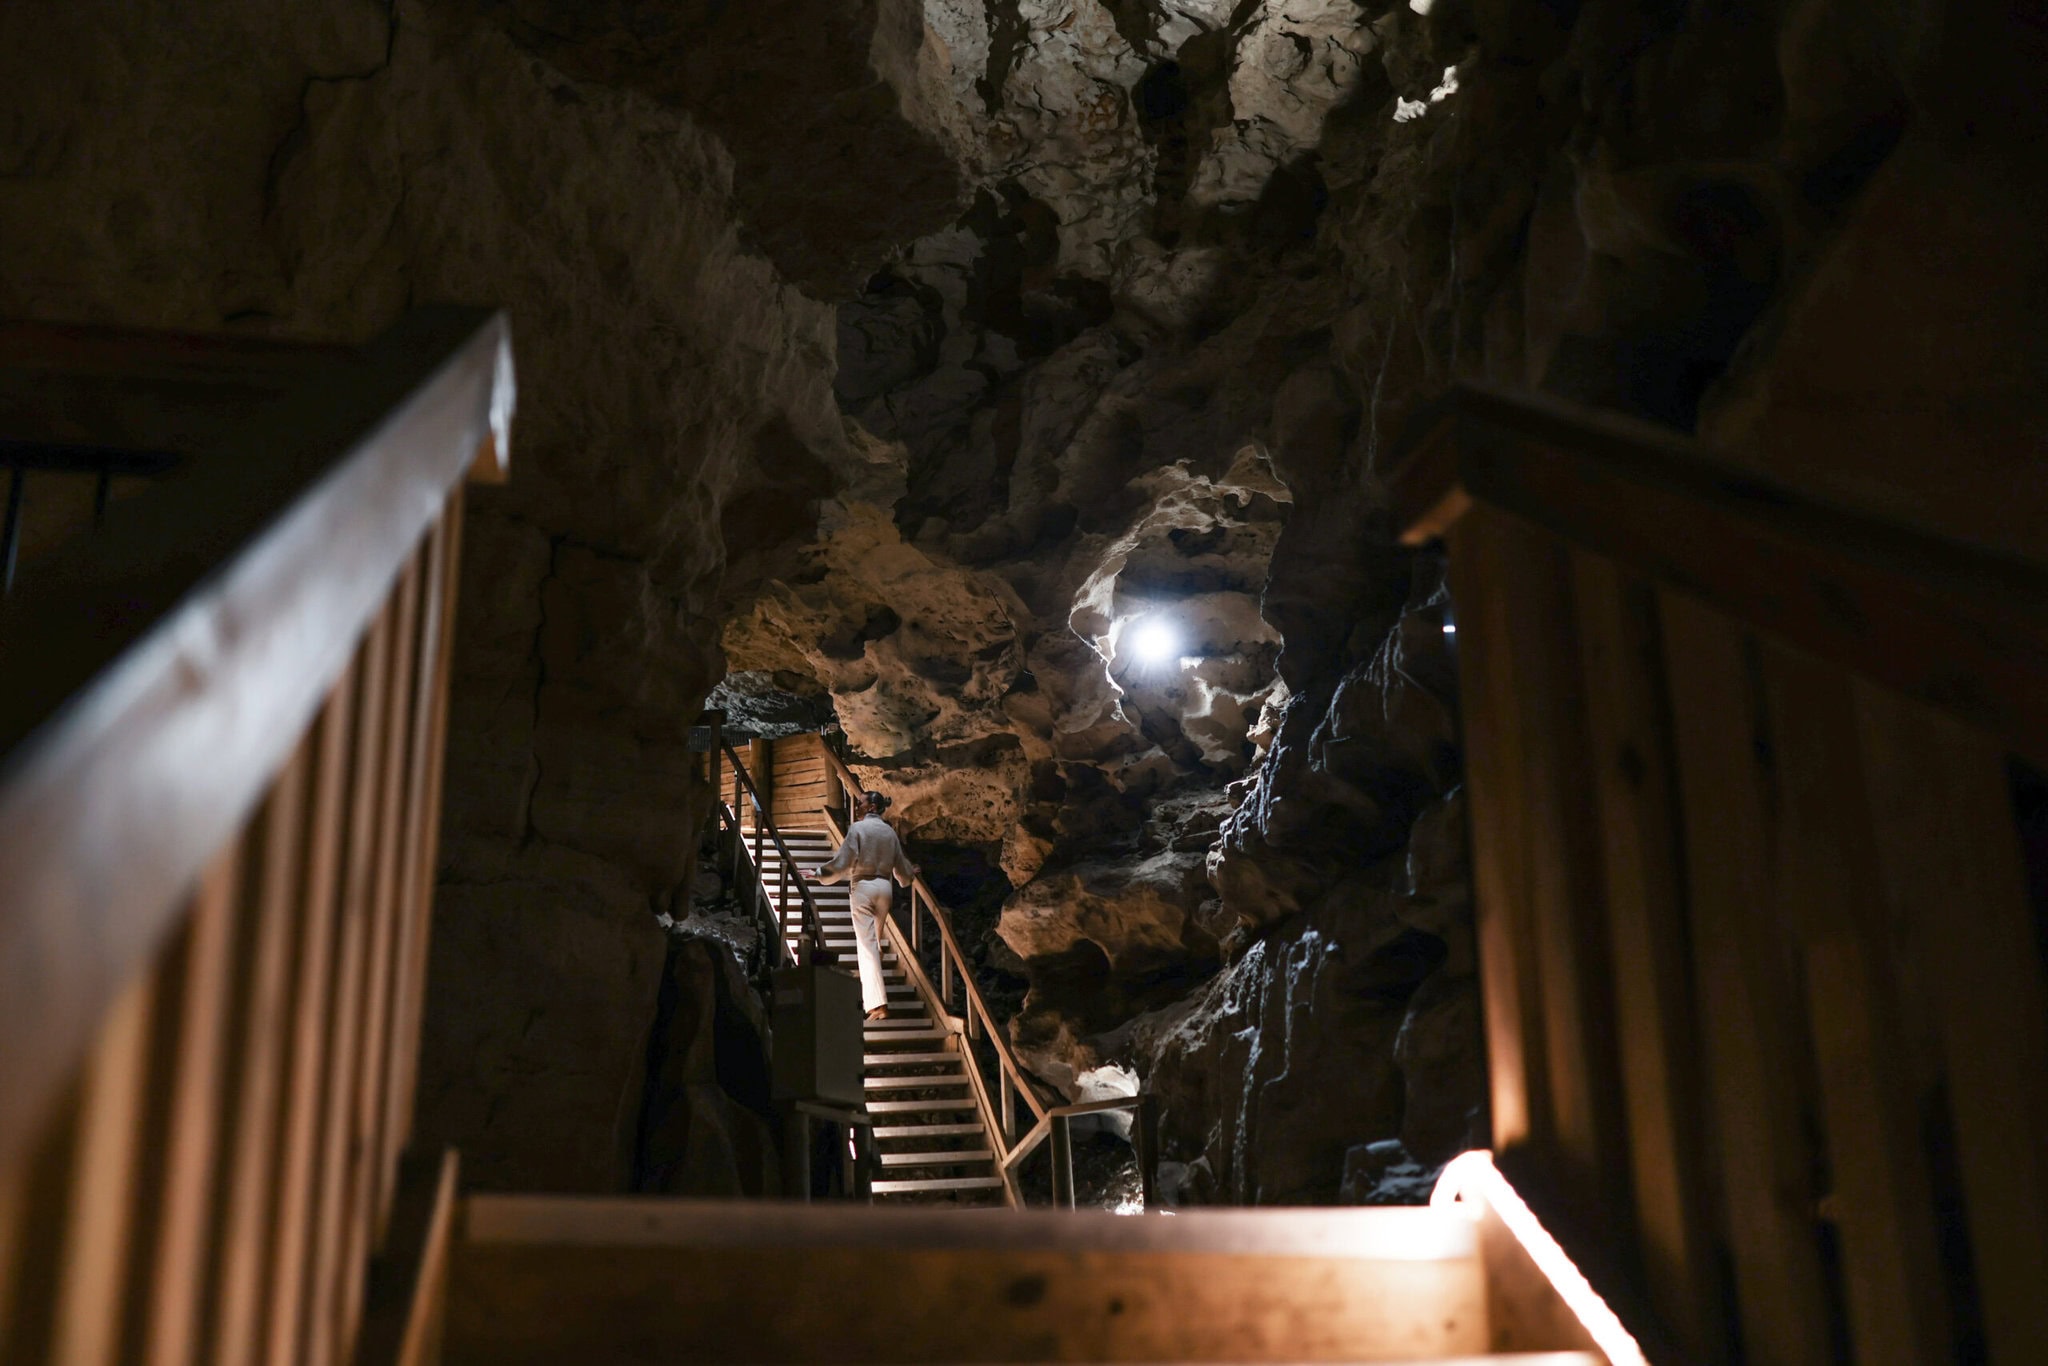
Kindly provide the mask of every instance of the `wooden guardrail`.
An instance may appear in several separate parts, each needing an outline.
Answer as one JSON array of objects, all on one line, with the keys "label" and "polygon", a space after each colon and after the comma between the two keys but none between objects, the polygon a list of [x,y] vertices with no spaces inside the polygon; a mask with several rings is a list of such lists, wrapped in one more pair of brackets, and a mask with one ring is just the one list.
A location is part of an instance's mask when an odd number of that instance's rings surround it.
[{"label": "wooden guardrail", "polygon": [[[751,804],[753,841],[752,860],[756,886],[764,902],[767,894],[758,871],[763,867],[764,840],[773,845],[780,857],[778,890],[774,903],[776,907],[788,906],[791,885],[796,888],[801,908],[802,937],[812,957],[824,948],[822,925],[814,898],[772,816],[772,807],[759,791],[739,755],[730,744],[720,740],[722,753],[731,766],[733,778],[733,800],[730,809],[743,848],[747,829],[739,819],[742,799]],[[770,912],[780,941],[784,933],[779,912]]]},{"label": "wooden guardrail", "polygon": [[[884,924],[909,977],[934,1011],[934,1017],[948,1021],[948,1028],[961,1036],[971,1064],[966,1069],[977,1106],[990,1133],[1009,1204],[1020,1207],[1022,1199],[1016,1176],[1017,1164],[1049,1133],[1048,1107],[1039,1099],[1034,1084],[1015,1057],[1003,1028],[995,1019],[975,983],[971,963],[961,948],[948,918],[928,883],[920,876],[912,881],[907,936],[890,916]],[[841,810],[850,810],[863,789],[858,779],[828,745],[819,746],[842,795]],[[940,982],[933,984],[922,970],[919,956],[927,918],[938,941]],[[991,1098],[982,1071],[986,1062],[997,1074],[997,1094]],[[1030,1129],[1020,1136],[1017,1103],[1020,1098],[1031,1117]],[[823,812],[839,839],[846,833],[837,813],[828,808]]]},{"label": "wooden guardrail", "polygon": [[152,486],[103,509],[104,534],[50,553],[0,613],[0,1359],[329,1363],[351,1358],[362,1335],[372,1252],[419,1275],[381,1279],[368,1312],[377,1342],[419,1341],[437,1269],[419,1253],[445,1247],[454,1169],[434,1154],[413,1166],[423,1198],[401,1202],[401,1153],[408,1139],[436,848],[464,475],[501,478],[513,403],[509,334],[502,314],[423,308],[362,351],[328,351],[250,380],[236,346],[131,334],[68,334],[117,373],[124,355],[148,374],[171,362],[201,390],[209,357],[225,391],[276,393],[216,425]]},{"label": "wooden guardrail", "polygon": [[1466,387],[1433,412],[1389,487],[1407,541],[1447,540],[1461,683],[1494,1143],[1504,1167],[1611,1300],[1646,1325],[1652,1358],[1801,1362],[2048,1361],[2048,979],[2015,808],[2013,755],[2048,759],[2048,567],[1831,505],[1663,431],[1542,401]]}]

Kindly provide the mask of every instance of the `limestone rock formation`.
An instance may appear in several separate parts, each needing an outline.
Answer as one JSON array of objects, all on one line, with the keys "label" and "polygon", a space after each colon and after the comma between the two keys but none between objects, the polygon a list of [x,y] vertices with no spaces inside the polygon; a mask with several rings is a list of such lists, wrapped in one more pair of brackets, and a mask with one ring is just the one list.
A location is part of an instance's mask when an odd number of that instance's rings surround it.
[{"label": "limestone rock formation", "polygon": [[[314,0],[301,5],[28,0],[0,11],[0,312],[50,318],[359,339],[420,298],[502,303],[512,314],[523,391],[512,487],[474,495],[467,526],[441,894],[420,1115],[427,1136],[460,1142],[477,1185],[616,1188],[626,1179],[659,992],[718,993],[709,958],[676,967],[654,914],[673,910],[708,796],[694,780],[686,730],[719,678],[763,725],[836,723],[909,830],[1006,902],[972,937],[1033,1066],[1069,1090],[1114,1064],[1161,1093],[1179,1199],[1371,1199],[1409,1192],[1482,1121],[1448,608],[1437,561],[1394,546],[1381,484],[1395,436],[1419,404],[1459,377],[1539,389],[1717,435],[1767,467],[1798,472],[1800,432],[1851,421],[1878,466],[1940,449],[1939,388],[2008,423],[2018,472],[2040,453],[2023,401],[2041,388],[2037,45],[1998,7],[1815,0],[1767,9],[1601,0],[772,0]],[[2008,519],[1981,534],[2013,544],[2038,535],[2034,502],[1974,497]],[[752,1157],[699,1165],[743,1186]]]},{"label": "limestone rock formation", "polygon": [[[939,135],[958,160],[974,201],[951,227],[907,244],[839,313],[839,402],[864,429],[905,452],[895,525],[933,574],[986,588],[1022,653],[993,707],[981,674],[969,690],[865,631],[862,667],[895,679],[893,714],[934,717],[948,755],[980,755],[970,794],[897,735],[869,749],[855,699],[848,731],[868,779],[912,798],[900,811],[912,833],[1000,843],[1013,890],[999,932],[1033,983],[1012,1032],[1042,1075],[1068,1088],[1106,1059],[1134,1065],[1169,1102],[1170,1146],[1189,1199],[1329,1199],[1405,1189],[1481,1128],[1477,1015],[1455,824],[1459,770],[1451,619],[1439,562],[1394,548],[1379,485],[1390,443],[1415,406],[1458,376],[1531,386],[1687,428],[1718,411],[1785,410],[1769,383],[1773,323],[1926,96],[1931,30],[1822,1],[1772,19],[1626,3],[1119,0],[925,1],[925,40],[894,74],[909,118]],[[873,620],[849,611],[748,657],[828,681],[817,644]],[[1132,650],[1151,617],[1170,614],[1190,642],[1175,668],[1147,674]],[[761,624],[742,617],[728,645],[765,640]],[[1419,851],[1428,867],[1404,884],[1397,871]],[[1818,313],[1786,314],[1802,342]]]}]

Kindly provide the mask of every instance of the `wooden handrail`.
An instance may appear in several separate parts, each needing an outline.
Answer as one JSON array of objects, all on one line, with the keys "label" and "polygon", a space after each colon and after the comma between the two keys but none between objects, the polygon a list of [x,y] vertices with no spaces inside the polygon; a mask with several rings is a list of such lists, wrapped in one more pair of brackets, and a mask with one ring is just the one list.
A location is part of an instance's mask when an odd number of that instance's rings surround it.
[{"label": "wooden handrail", "polygon": [[793,856],[773,819],[769,805],[760,793],[745,765],[729,742],[720,740],[724,754],[732,764],[736,780],[743,784],[756,812],[757,829],[764,831],[773,842],[783,861],[783,867],[797,888],[802,908],[803,935],[810,945],[814,955],[824,948],[822,925],[812,894]]},{"label": "wooden handrail", "polygon": [[[439,1201],[401,1202],[401,1154],[409,1144],[437,850],[465,477],[502,477],[513,401],[509,332],[502,314],[440,307],[416,312],[367,348],[303,350],[103,331],[37,352],[33,330],[0,329],[0,362],[21,376],[107,368],[109,396],[152,389],[167,367],[210,391],[202,427],[86,432],[94,463],[121,446],[176,456],[149,486],[107,508],[102,534],[56,544],[0,615],[0,1069],[0,1356],[23,1361],[129,1355],[186,1360],[354,1359],[372,1256],[427,1293],[452,1206],[452,1169],[425,1153]],[[431,1338],[430,1314],[417,1296],[400,1337]],[[0,436],[39,441],[27,420]]]},{"label": "wooden handrail", "polygon": [[2048,562],[2019,558],[1831,504],[1661,428],[1540,398],[1466,384],[1456,387],[1415,422],[1397,450],[1389,494],[1404,543],[1418,545],[1444,533],[1477,498],[1696,598],[1817,657],[1842,665],[1992,732],[2038,762],[2048,756]]},{"label": "wooden handrail", "polygon": [[[967,1069],[980,1109],[995,1141],[996,1156],[1011,1205],[1021,1204],[1012,1166],[1007,1160],[1012,1150],[1015,1098],[1021,1095],[1036,1124],[1043,1123],[1048,1112],[975,983],[970,958],[963,952],[943,907],[921,874],[911,881],[911,932],[906,942],[898,942],[899,956],[914,972],[933,1009],[961,1034],[971,1063]],[[938,929],[943,982],[935,989],[917,967],[919,909],[929,914]],[[984,1038],[996,1057],[1000,1095],[991,1100],[972,1056],[973,1043]],[[822,742],[820,748],[845,795],[862,791],[861,785],[841,758]],[[947,988],[955,975],[961,984],[966,1013],[955,1015]],[[829,808],[823,813],[839,838],[845,831]],[[893,940],[903,940],[892,919],[887,923]]]},{"label": "wooden handrail", "polygon": [[1067,1123],[1074,1117],[1126,1110],[1134,1112],[1134,1146],[1138,1155],[1143,1207],[1149,1212],[1155,1204],[1154,1181],[1156,1162],[1156,1118],[1150,1094],[1142,1093],[1051,1107],[1001,1161],[1006,1183],[1014,1181],[1014,1173],[1026,1159],[1050,1138],[1054,1143],[1053,1203],[1070,1207],[1075,1205],[1072,1150]]},{"label": "wooden handrail", "polygon": [[[774,907],[768,902],[759,867],[755,864],[748,850],[738,811],[728,805],[720,792],[714,804],[715,816],[721,828],[731,830],[737,860],[743,860],[755,884],[754,900],[757,917],[767,924],[773,946],[769,956],[778,966],[788,966],[794,958],[787,941],[786,932]],[[735,892],[737,896],[737,875],[740,867],[735,863]]]},{"label": "wooden handrail", "polygon": [[473,308],[421,308],[363,351],[313,370],[228,439],[149,491],[108,510],[109,535],[53,554],[33,592],[0,609],[0,883],[0,1071],[9,1099],[0,1109],[0,1171],[14,1167],[118,990],[163,943],[203,867],[240,827],[334,685],[409,554],[482,449],[504,450],[513,403],[508,326],[503,315]]}]

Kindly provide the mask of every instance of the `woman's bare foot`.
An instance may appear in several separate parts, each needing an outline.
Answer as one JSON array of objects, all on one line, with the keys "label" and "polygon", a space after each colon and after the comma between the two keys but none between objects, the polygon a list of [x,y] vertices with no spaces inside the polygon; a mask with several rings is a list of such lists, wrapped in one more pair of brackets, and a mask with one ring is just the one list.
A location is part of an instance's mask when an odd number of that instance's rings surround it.
[{"label": "woman's bare foot", "polygon": [[866,1013],[865,1020],[870,1023],[886,1019],[887,1009],[884,1005],[871,1010]]}]

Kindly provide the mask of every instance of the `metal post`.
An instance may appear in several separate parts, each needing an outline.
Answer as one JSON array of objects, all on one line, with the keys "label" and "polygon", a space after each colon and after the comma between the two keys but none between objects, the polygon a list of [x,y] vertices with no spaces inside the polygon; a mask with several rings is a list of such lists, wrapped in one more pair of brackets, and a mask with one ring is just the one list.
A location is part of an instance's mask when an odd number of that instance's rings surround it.
[{"label": "metal post", "polygon": [[1141,1197],[1145,1211],[1149,1213],[1158,1208],[1155,1197],[1155,1176],[1158,1163],[1158,1106],[1156,1097],[1148,1093],[1140,1096],[1134,1128],[1134,1136],[1140,1170]]},{"label": "metal post", "polygon": [[852,1178],[849,1184],[849,1191],[855,1199],[865,1201],[872,1197],[872,1174],[875,1163],[875,1145],[871,1126],[867,1124],[854,1124],[852,1128],[854,1149]]},{"label": "metal post", "polygon": [[722,765],[723,755],[722,712],[715,713],[711,725],[711,743],[708,761],[709,767],[709,786],[716,802],[722,797]]},{"label": "metal post", "polygon": [[1054,1116],[1051,1135],[1053,1154],[1053,1199],[1056,1207],[1075,1208],[1077,1203],[1074,1176],[1070,1121],[1070,1116]]},{"label": "metal post", "polygon": [[4,528],[0,528],[0,592],[11,593],[15,576],[26,471],[18,467],[13,470],[5,513]]}]

